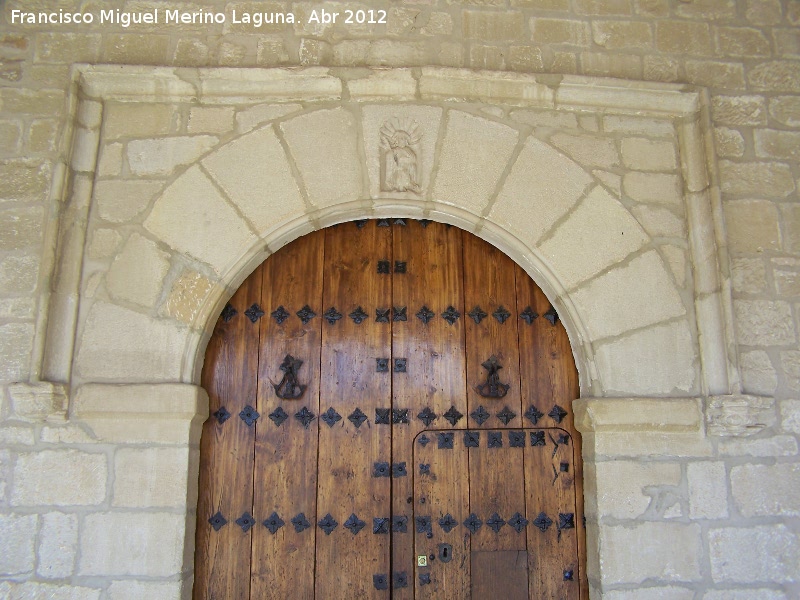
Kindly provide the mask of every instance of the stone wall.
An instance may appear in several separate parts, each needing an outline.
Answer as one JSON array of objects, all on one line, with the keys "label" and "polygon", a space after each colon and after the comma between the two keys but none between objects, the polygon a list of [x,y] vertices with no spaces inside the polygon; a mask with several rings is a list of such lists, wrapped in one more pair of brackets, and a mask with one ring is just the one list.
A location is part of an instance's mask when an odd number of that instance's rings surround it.
[{"label": "stone wall", "polygon": [[[12,598],[178,598],[190,588],[197,422],[203,420],[203,392],[194,387],[205,334],[219,304],[267,253],[303,231],[347,218],[393,212],[438,218],[475,230],[507,251],[536,278],[568,321],[586,398],[576,404],[585,446],[590,578],[596,598],[792,598],[800,594],[798,455],[800,372],[800,212],[796,192],[800,138],[800,7],[795,1],[503,0],[483,2],[387,2],[388,24],[377,26],[28,26],[10,26],[10,11],[54,4],[7,1],[0,39],[0,286],[0,534],[16,551],[0,553],[0,591]],[[308,87],[293,99],[283,78],[256,77],[249,97],[244,83],[232,98],[211,72],[177,71],[155,79],[172,88],[147,88],[153,70],[125,71],[142,76],[132,97],[92,97],[91,80],[76,81],[75,62],[191,67],[319,65],[341,68],[304,71]],[[374,133],[399,103],[424,127],[425,199],[380,191]],[[657,102],[682,88],[660,87],[641,117],[603,97],[584,107],[569,97],[570,86],[594,86],[603,93],[636,85],[562,78],[563,73],[707,86],[692,120],[658,113]],[[345,3],[228,3],[227,10],[293,11],[299,16],[319,7],[344,12]],[[696,185],[697,145],[682,143],[697,122],[712,124],[698,139],[707,144],[709,182]],[[426,70],[364,71],[363,66],[417,67],[423,64],[508,71],[507,76]],[[204,3],[106,2],[102,7],[199,9]],[[276,219],[251,193],[266,186],[280,195],[281,217]],[[255,149],[275,166],[268,174],[246,162]],[[101,5],[59,0],[58,8],[99,11]],[[627,242],[609,237],[608,224],[619,225]],[[716,284],[701,273],[711,257]],[[707,205],[708,219],[693,214]]]}]

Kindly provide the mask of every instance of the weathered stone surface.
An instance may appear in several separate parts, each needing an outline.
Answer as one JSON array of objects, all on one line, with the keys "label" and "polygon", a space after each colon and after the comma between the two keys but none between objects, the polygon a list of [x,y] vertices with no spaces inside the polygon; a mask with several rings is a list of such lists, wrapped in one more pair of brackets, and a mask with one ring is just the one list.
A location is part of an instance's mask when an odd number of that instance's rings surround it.
[{"label": "weathered stone surface", "polygon": [[650,237],[673,237],[681,239],[686,239],[686,225],[683,219],[670,210],[659,206],[640,205],[632,208],[631,212]]},{"label": "weathered stone surface", "polygon": [[727,485],[727,476],[725,463],[716,461],[705,461],[701,462],[690,462],[687,466],[687,475],[689,495],[689,515],[691,519],[716,519],[727,518],[729,514],[727,503],[728,490]]},{"label": "weathered stone surface", "polygon": [[438,172],[434,184],[433,195],[436,199],[452,205],[471,207],[479,212],[484,208],[492,195],[517,143],[518,132],[504,125],[458,111],[450,111],[447,116],[447,124],[439,160]]},{"label": "weathered stone surface", "polygon": [[265,233],[276,224],[302,214],[305,210],[305,206],[285,153],[273,129],[266,127],[245,135],[215,151],[201,162],[231,200],[259,233]]},{"label": "weathered stone surface", "polygon": [[65,109],[64,90],[42,89],[35,90],[19,88],[7,87],[0,90],[0,104],[5,112],[53,116],[61,114]]},{"label": "weathered stone surface", "polygon": [[103,145],[100,150],[100,156],[97,167],[96,175],[101,177],[110,176],[117,176],[121,173],[122,165],[122,153],[124,147],[122,143],[114,142]]},{"label": "weathered stone surface", "polygon": [[[44,211],[39,207],[21,207],[0,212],[0,218],[4,224],[0,231],[0,251],[5,250],[11,251],[24,249],[30,247],[37,247],[41,242]],[[3,171],[0,167],[0,176]]]},{"label": "weathered stone surface", "polygon": [[779,296],[800,297],[800,259],[784,258],[776,258],[772,260],[773,268],[773,276],[776,290]]},{"label": "weathered stone surface", "polygon": [[591,31],[588,23],[580,21],[564,19],[542,18],[534,18],[530,20],[530,27],[533,37],[534,42],[540,44],[562,44],[582,47],[586,47],[590,44],[591,38]]},{"label": "weathered stone surface", "polygon": [[[800,400],[785,400],[780,403],[781,425],[783,430],[792,433],[800,433]],[[795,352],[795,354],[800,355],[800,352]]]},{"label": "weathered stone surface", "polygon": [[0,291],[18,294],[31,294],[35,289],[38,281],[39,267],[39,257],[34,255],[26,255],[22,256],[10,256],[0,259]]},{"label": "weathered stone surface", "polygon": [[161,380],[174,381],[179,380],[186,331],[173,322],[152,319],[132,310],[97,301],[89,311],[79,344],[76,362],[76,371],[81,377],[91,380],[156,381]]},{"label": "weathered stone surface", "polygon": [[298,104],[260,104],[248,107],[236,113],[236,123],[238,132],[243,133],[251,130],[258,126],[271,121],[301,110],[302,106]]},{"label": "weathered stone surface", "polygon": [[681,479],[681,468],[678,463],[654,462],[611,461],[596,463],[597,489],[597,512],[604,517],[610,517],[622,519],[634,519],[643,515],[654,498],[646,490],[652,486],[677,486]]},{"label": "weathered stone surface", "polygon": [[778,211],[774,203],[764,200],[738,200],[725,202],[723,206],[728,236],[728,242],[732,253],[759,253],[765,250],[775,250],[781,248],[781,242]]},{"label": "weathered stone surface", "polygon": [[688,262],[686,250],[680,247],[672,245],[665,245],[660,248],[664,259],[671,271],[679,287],[684,288],[687,278],[687,266]]},{"label": "weathered stone surface", "polygon": [[100,259],[107,258],[115,255],[122,242],[122,236],[116,229],[98,228],[93,231],[90,235],[90,242],[88,248],[88,253],[91,258]]},{"label": "weathered stone surface", "polygon": [[141,306],[150,307],[154,306],[161,293],[163,281],[170,267],[169,255],[159,249],[155,243],[137,234],[133,234],[113,262],[106,276],[106,287],[111,296],[116,299],[134,303]]},{"label": "weathered stone surface", "polygon": [[[699,568],[702,552],[701,530],[699,526],[673,523],[644,522],[631,526],[600,526],[600,542],[603,547],[615,549],[613,561],[609,555],[600,555],[601,578],[606,584],[625,583],[640,583],[648,579],[663,581],[696,581],[702,579]],[[675,552],[673,548],[680,548],[681,552]]]},{"label": "weathered stone surface", "polygon": [[741,354],[740,359],[740,368],[745,393],[768,395],[773,395],[777,387],[777,374],[767,354],[762,351],[754,351]]},{"label": "weathered stone surface", "polygon": [[755,147],[757,157],[796,161],[800,160],[800,132],[793,132],[763,129],[754,131]]},{"label": "weathered stone surface", "polygon": [[360,102],[377,101],[384,101],[390,98],[395,101],[411,100],[415,98],[416,88],[416,81],[413,77],[411,71],[406,69],[371,71],[368,76],[350,80],[346,83],[352,99]]},{"label": "weathered stone surface", "polygon": [[769,102],[769,112],[770,116],[782,124],[794,128],[800,127],[800,96],[780,96],[775,98],[771,98]]},{"label": "weathered stone surface", "polygon": [[718,51],[724,55],[731,56],[753,57],[756,56],[770,56],[771,45],[769,40],[765,34],[759,29],[747,27],[719,27],[715,29],[716,37],[716,44]]},{"label": "weathered stone surface", "polygon": [[780,435],[764,438],[728,438],[720,440],[718,447],[720,456],[733,456],[774,457],[795,456],[799,453],[797,440],[792,436]]},{"label": "weathered stone surface", "polygon": [[[755,25],[774,25],[779,23],[782,18],[782,10],[780,0],[747,0],[745,14],[747,21]],[[715,598],[715,600],[723,600],[720,598]],[[739,600],[738,598],[734,599],[729,600]]]},{"label": "weathered stone surface", "polygon": [[737,158],[743,156],[745,148],[744,138],[740,132],[734,129],[722,128],[715,128],[714,133],[716,149],[719,156],[729,158]]},{"label": "weathered stone surface", "polygon": [[577,0],[574,4],[577,13],[587,15],[631,15],[631,10],[630,2],[626,0]]},{"label": "weathered stone surface", "polygon": [[106,492],[107,462],[105,454],[91,453],[74,450],[42,450],[34,452],[19,453],[14,470],[14,485],[10,499],[12,506],[42,506],[97,505],[105,500]]},{"label": "weathered stone surface", "polygon": [[101,53],[106,62],[113,63],[151,65],[157,65],[164,64],[167,59],[170,39],[167,35],[134,34],[107,34],[104,38]]},{"label": "weathered stone surface", "polygon": [[211,134],[222,134],[233,130],[234,107],[230,106],[223,106],[221,107],[193,107],[190,109],[187,129],[190,134],[208,133]]},{"label": "weathered stone surface", "polygon": [[580,164],[605,168],[619,166],[619,156],[613,139],[584,135],[574,135],[562,133],[558,133],[551,138],[551,142],[569,155]]},{"label": "weathered stone surface", "polygon": [[787,596],[783,592],[770,589],[754,589],[750,588],[745,590],[716,590],[708,591],[702,596],[702,600],[751,600],[756,597],[759,600],[787,600]]},{"label": "weathered stone surface", "polygon": [[673,323],[653,327],[602,345],[597,349],[596,356],[604,390],[612,395],[631,394],[684,394],[694,390],[696,383],[696,352],[688,326],[684,320]]},{"label": "weathered stone surface", "polygon": [[775,423],[774,399],[770,398],[738,394],[740,395],[712,396],[706,399],[705,407],[706,425],[708,434],[722,436],[746,436],[756,434]]},{"label": "weathered stone surface", "polygon": [[693,84],[730,90],[745,89],[744,67],[739,63],[704,60],[687,60],[685,65],[686,71],[686,80]]},{"label": "weathered stone surface", "polygon": [[356,133],[357,129],[353,115],[341,108],[332,110],[321,110],[292,119],[281,124],[281,128],[288,144],[290,155],[300,172],[309,201],[318,207],[324,207],[338,202],[358,199],[362,193],[361,173],[357,166],[362,162],[358,158]]},{"label": "weathered stone surface", "polygon": [[743,293],[760,293],[764,291],[766,287],[766,269],[764,263],[761,259],[747,258],[733,258],[731,261],[731,272],[733,287],[736,292]]},{"label": "weathered stone surface", "polygon": [[720,165],[721,190],[725,193],[755,197],[772,197],[781,198],[789,195],[796,189],[789,165],[765,162],[759,163],[736,163],[723,160]]},{"label": "weathered stone surface", "polygon": [[136,175],[169,175],[179,166],[190,164],[213,147],[218,141],[218,137],[205,135],[198,136],[158,138],[152,139],[134,140],[128,143],[127,150],[127,158],[131,171]]},{"label": "weathered stone surface", "polygon": [[[434,163],[436,147],[442,118],[442,109],[433,107],[407,107],[379,105],[363,107],[362,114],[363,145],[366,158],[366,166],[370,181],[370,193],[373,198],[379,197],[420,199],[424,197],[429,187]],[[409,146],[398,148],[399,151],[410,150],[413,154],[416,189],[398,190],[399,185],[388,185],[385,180],[387,171],[386,162],[395,160],[382,131],[399,131],[396,143],[406,138],[405,133],[417,141]]]},{"label": "weathered stone surface", "polygon": [[673,143],[665,141],[656,141],[643,138],[623,138],[621,145],[623,163],[629,168],[646,171],[671,171],[677,168],[676,150]]},{"label": "weathered stone surface", "polygon": [[[628,21],[592,21],[592,33],[593,41],[598,45],[608,49],[647,48],[652,47],[653,36],[650,24],[646,22]],[[534,34],[534,40],[538,40]]]},{"label": "weathered stone surface", "polygon": [[783,516],[790,517],[800,516],[800,464],[779,463],[775,465],[742,465],[731,468],[731,489],[736,507],[743,517]]},{"label": "weathered stone surface", "polygon": [[676,7],[676,14],[681,17],[706,20],[717,20],[730,19],[736,16],[736,4],[735,0],[699,0],[691,3],[682,3]]},{"label": "weathered stone surface", "polygon": [[109,587],[107,593],[108,600],[140,600],[144,598],[179,598],[181,595],[181,582],[145,582],[125,580],[113,581]]},{"label": "weathered stone surface", "polygon": [[114,461],[114,471],[115,475],[112,499],[112,505],[119,507],[150,507],[181,508],[186,506],[186,494],[189,466],[189,448],[158,448],[124,449],[117,450]]},{"label": "weathered stone surface", "polygon": [[193,271],[183,273],[174,283],[167,299],[162,308],[162,313],[166,316],[176,319],[189,325],[197,324],[197,319],[203,304],[214,284],[201,274]]},{"label": "weathered stone surface", "polygon": [[748,70],[747,80],[754,90],[759,90],[775,92],[800,92],[800,64],[796,61],[770,61],[758,64]]},{"label": "weathered stone surface", "polygon": [[464,10],[462,14],[462,23],[464,38],[497,41],[511,41],[520,39],[524,34],[524,20],[523,13],[516,11],[486,11]]},{"label": "weathered stone surface", "polygon": [[80,556],[78,573],[83,576],[104,575],[164,577],[174,576],[180,572],[183,558],[185,515],[148,512],[137,513],[125,512],[108,512],[86,515],[80,534]]},{"label": "weathered stone surface", "polygon": [[608,591],[603,594],[603,600],[694,600],[694,591],[690,589],[670,586],[658,586],[625,591]]},{"label": "weathered stone surface", "polygon": [[796,341],[795,329],[790,306],[787,302],[759,300],[734,300],[735,319],[737,328],[737,337],[741,344],[752,346],[764,346],[790,344]]},{"label": "weathered stone surface", "polygon": [[29,370],[29,361],[33,344],[34,326],[30,323],[8,323],[0,326],[0,381],[26,381]]},{"label": "weathered stone surface", "polygon": [[[243,220],[220,194],[214,185],[198,166],[193,166],[169,186],[155,203],[144,224],[149,231],[174,248],[207,263],[220,273],[247,248],[253,245],[256,239]],[[226,244],[218,244],[215,240],[225,240]]]},{"label": "weathered stone surface", "polygon": [[607,115],[602,118],[603,126],[603,130],[607,132],[618,132],[623,134],[642,135],[653,137],[673,137],[675,134],[675,129],[673,123],[667,119],[662,119],[616,115]]},{"label": "weathered stone surface", "polygon": [[709,533],[709,547],[711,562],[711,574],[714,581],[720,583],[755,583],[760,582],[779,583],[798,580],[797,564],[800,559],[800,539],[784,525],[768,525],[764,526],[734,528],[732,527],[713,529]]},{"label": "weathered stone surface", "polygon": [[0,597],[11,600],[99,600],[102,589],[92,588],[61,583],[53,584],[30,582],[19,583],[7,582],[0,582]]},{"label": "weathered stone surface", "polygon": [[529,239],[538,240],[562,217],[573,207],[592,182],[592,178],[575,162],[546,144],[531,137],[525,144],[505,181],[489,214],[490,219]]},{"label": "weathered stone surface", "polygon": [[0,444],[5,446],[24,445],[29,446],[35,444],[35,437],[33,428],[30,426],[7,426],[3,427],[0,427]]},{"label": "weathered stone surface", "polygon": [[31,152],[38,153],[45,153],[54,152],[57,148],[59,141],[59,121],[52,119],[34,119],[31,123],[28,134],[28,148]]},{"label": "weathered stone surface", "polygon": [[561,129],[578,129],[578,122],[575,114],[571,112],[523,110],[513,110],[510,114],[511,118],[516,121],[537,127],[549,127]]},{"label": "weathered stone surface", "polygon": [[[578,289],[571,296],[579,313],[584,315],[586,325],[593,340],[600,339],[643,327],[685,314],[686,310],[663,263],[655,251],[651,251],[635,258],[625,265],[611,270]],[[626,285],[631,281],[640,282],[639,286]]]},{"label": "weathered stone surface", "polygon": [[647,243],[648,237],[626,209],[602,187],[596,186],[567,218],[561,222],[552,235],[541,244],[541,252],[549,261],[564,287],[568,289],[621,260]]},{"label": "weathered stone surface", "polygon": [[650,202],[681,206],[683,202],[680,177],[676,175],[653,173],[646,173],[630,172],[623,175],[623,190],[631,199],[641,202]]},{"label": "weathered stone surface", "polygon": [[655,32],[656,48],[663,52],[707,56],[712,54],[711,36],[708,24],[699,22],[669,20],[657,21]]},{"label": "weathered stone surface", "polygon": [[34,546],[38,517],[33,515],[0,514],[0,536],[7,551],[0,552],[0,574],[14,576],[30,574],[34,571]]},{"label": "weathered stone surface", "polygon": [[68,577],[73,574],[78,537],[78,520],[77,515],[57,512],[43,514],[39,537],[37,574],[46,579],[56,579]]},{"label": "weathered stone surface", "polygon": [[126,103],[108,102],[105,109],[103,134],[106,140],[122,137],[136,137],[143,138],[172,133],[177,130],[177,114],[174,106],[166,104],[136,103]]}]

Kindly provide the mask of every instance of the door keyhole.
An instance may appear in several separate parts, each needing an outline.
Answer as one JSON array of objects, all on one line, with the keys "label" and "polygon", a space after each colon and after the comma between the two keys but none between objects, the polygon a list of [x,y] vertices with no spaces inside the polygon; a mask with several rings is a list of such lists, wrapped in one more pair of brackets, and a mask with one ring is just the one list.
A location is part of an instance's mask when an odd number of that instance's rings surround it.
[{"label": "door keyhole", "polygon": [[446,543],[438,544],[439,552],[439,559],[444,563],[450,562],[452,559],[452,546]]}]

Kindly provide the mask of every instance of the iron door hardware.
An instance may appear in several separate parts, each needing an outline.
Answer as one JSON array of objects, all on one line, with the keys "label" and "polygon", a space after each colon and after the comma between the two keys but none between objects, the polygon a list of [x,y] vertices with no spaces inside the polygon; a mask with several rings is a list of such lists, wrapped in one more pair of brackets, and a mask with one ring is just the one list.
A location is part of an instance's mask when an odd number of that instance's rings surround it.
[{"label": "iron door hardware", "polygon": [[481,365],[488,371],[486,382],[477,386],[477,390],[480,395],[484,397],[495,398],[501,398],[505,396],[510,388],[509,384],[500,383],[498,371],[503,368],[500,364],[496,356],[493,355]]},{"label": "iron door hardware", "polygon": [[297,399],[301,398],[305,391],[307,386],[299,383],[297,378],[299,370],[304,361],[295,358],[291,355],[287,354],[279,368],[283,373],[283,379],[277,384],[271,382],[277,396],[282,399]]}]

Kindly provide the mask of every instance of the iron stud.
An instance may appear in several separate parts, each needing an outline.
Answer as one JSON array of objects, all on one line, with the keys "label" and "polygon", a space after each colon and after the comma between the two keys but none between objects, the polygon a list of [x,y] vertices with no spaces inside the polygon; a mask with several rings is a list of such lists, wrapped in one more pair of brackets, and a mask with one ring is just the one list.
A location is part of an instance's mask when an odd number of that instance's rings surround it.
[{"label": "iron stud", "polygon": [[357,429],[363,424],[363,422],[367,420],[367,416],[358,408],[357,408],[348,416],[348,420],[354,424]]},{"label": "iron stud", "polygon": [[476,422],[480,426],[489,419],[491,415],[487,411],[482,405],[469,414]]},{"label": "iron stud", "polygon": [[344,527],[350,530],[353,535],[359,534],[360,530],[367,524],[362,520],[360,520],[353,512],[347,520],[344,525]]},{"label": "iron stud", "polygon": [[276,426],[280,426],[289,416],[279,405],[273,412],[268,415],[269,419],[273,421]]},{"label": "iron stud", "polygon": [[264,522],[263,520],[263,525],[269,530],[271,534],[275,534],[278,530],[286,524],[275,511]]},{"label": "iron stud", "polygon": [[265,313],[257,303],[253,303],[245,312],[245,314],[252,323],[256,323]]},{"label": "iron stud", "polygon": [[222,514],[218,510],[218,512],[208,519],[208,521],[211,525],[215,531],[220,531],[218,530],[228,523]]},{"label": "iron stud", "polygon": [[464,446],[468,448],[475,447],[475,448],[479,447],[480,433],[476,431],[465,431],[464,436]]},{"label": "iron stud", "polygon": [[241,517],[236,520],[236,524],[239,525],[243,532],[247,532],[255,523],[253,517],[246,511]]},{"label": "iron stud", "polygon": [[232,320],[233,318],[239,312],[228,302],[222,311],[220,315],[224,323],[226,323]]},{"label": "iron stud", "polygon": [[323,530],[326,535],[330,535],[331,532],[338,526],[338,522],[328,513],[318,523],[319,527]]},{"label": "iron stud", "polygon": [[469,317],[473,319],[476,324],[480,324],[482,320],[488,316],[486,312],[483,311],[480,307],[476,305],[468,314]]},{"label": "iron stud", "polygon": [[299,533],[311,527],[311,525],[307,519],[303,512],[301,512],[293,518],[292,517],[291,522],[294,527],[296,532]]},{"label": "iron stud", "polygon": [[275,319],[275,320],[279,325],[283,323],[291,314],[285,309],[283,305],[280,305],[278,308],[271,312],[271,317]]},{"label": "iron stud", "polygon": [[213,413],[213,415],[217,420],[219,424],[223,424],[225,422],[229,419],[231,415],[229,411],[222,405],[218,410]]},{"label": "iron stud", "polygon": [[538,313],[532,310],[532,309],[529,305],[526,309],[519,314],[520,318],[524,320],[528,325],[532,325],[534,320],[539,317]]}]

